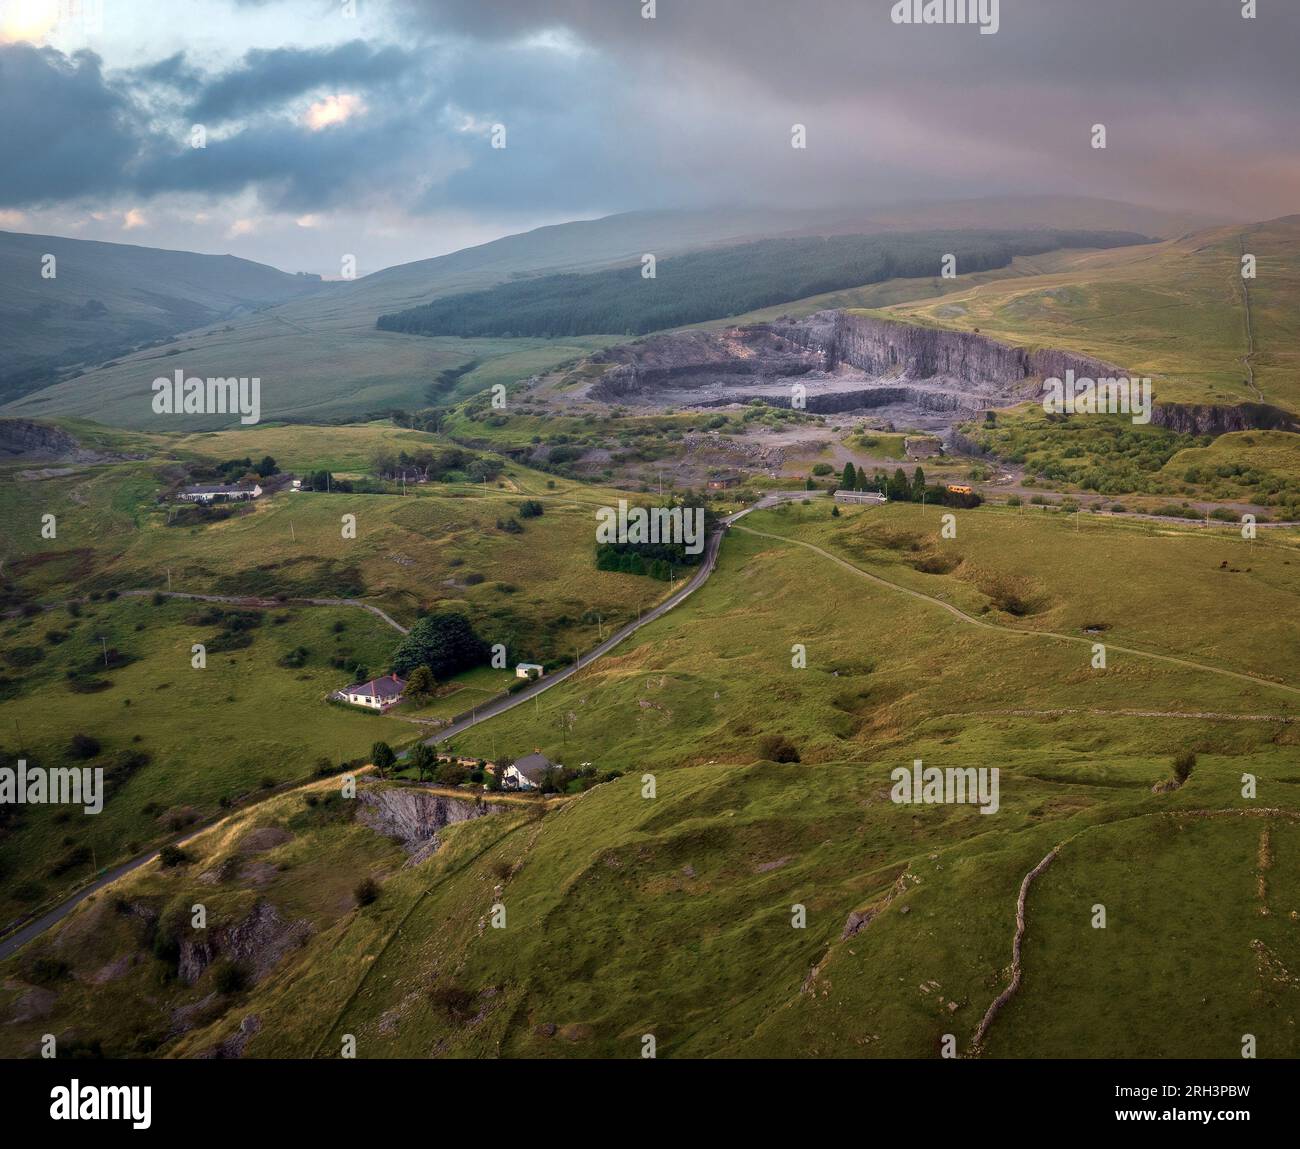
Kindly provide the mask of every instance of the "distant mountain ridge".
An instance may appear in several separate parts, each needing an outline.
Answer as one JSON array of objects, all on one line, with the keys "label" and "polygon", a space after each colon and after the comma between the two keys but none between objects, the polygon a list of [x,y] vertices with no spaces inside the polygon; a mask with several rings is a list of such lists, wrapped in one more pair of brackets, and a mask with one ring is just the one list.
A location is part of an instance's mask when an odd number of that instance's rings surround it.
[{"label": "distant mountain ridge", "polygon": [[[429,385],[459,371],[458,395],[496,382],[508,383],[608,345],[608,337],[581,336],[565,340],[429,338],[375,330],[377,318],[453,295],[563,272],[591,272],[639,263],[643,253],[658,259],[769,238],[876,233],[914,229],[1088,229],[1138,232],[1158,237],[1183,236],[1200,221],[1187,214],[1077,197],[1009,197],[900,207],[816,212],[719,209],[706,211],[639,211],[539,228],[431,259],[389,268],[349,282],[314,283],[245,261],[106,244],[93,247],[134,254],[113,284],[83,292],[73,307],[100,298],[108,308],[110,285],[131,297],[131,306],[117,309],[119,322],[140,309],[155,322],[139,342],[185,334],[183,341],[130,354],[86,354],[75,336],[92,323],[92,334],[124,338],[128,346],[134,329],[93,332],[93,323],[108,324],[107,317],[69,321],[61,344],[37,336],[59,334],[54,324],[39,330],[28,322],[41,297],[30,279],[40,252],[89,242],[0,234],[0,374],[12,377],[8,388],[0,384],[0,408],[6,414],[37,418],[71,414],[129,428],[149,426],[148,386],[164,366],[196,374],[261,376],[270,402],[268,419],[330,419],[428,404]],[[194,267],[238,268],[251,282],[185,282],[169,296],[166,275],[141,275],[144,256],[199,261]],[[62,362],[84,367],[21,377],[24,357],[30,373],[35,361],[70,349]],[[191,430],[222,425],[208,416],[182,420]],[[71,274],[72,261],[60,258],[60,275]],[[218,323],[211,314],[221,308],[228,317]]]},{"label": "distant mountain ridge", "polygon": [[0,345],[5,352],[0,368],[0,396],[9,400],[57,381],[69,367],[87,363],[95,365],[141,346],[243,313],[322,290],[320,277],[291,274],[231,255],[211,255],[51,236],[0,232]]}]

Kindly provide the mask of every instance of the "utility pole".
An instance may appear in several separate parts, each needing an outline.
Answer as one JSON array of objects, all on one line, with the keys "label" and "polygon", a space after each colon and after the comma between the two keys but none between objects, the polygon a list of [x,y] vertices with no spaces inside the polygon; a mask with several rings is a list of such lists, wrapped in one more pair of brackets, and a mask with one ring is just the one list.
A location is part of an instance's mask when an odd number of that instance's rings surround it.
[{"label": "utility pole", "polygon": [[167,571],[167,578],[168,592],[170,593],[172,589],[172,585],[170,568],[168,566]]},{"label": "utility pole", "polygon": [[105,636],[100,636],[102,646],[105,666],[108,666],[108,661]]},{"label": "utility pole", "polygon": [[292,520],[290,524],[291,528],[291,535],[292,541],[296,543],[296,533]]}]

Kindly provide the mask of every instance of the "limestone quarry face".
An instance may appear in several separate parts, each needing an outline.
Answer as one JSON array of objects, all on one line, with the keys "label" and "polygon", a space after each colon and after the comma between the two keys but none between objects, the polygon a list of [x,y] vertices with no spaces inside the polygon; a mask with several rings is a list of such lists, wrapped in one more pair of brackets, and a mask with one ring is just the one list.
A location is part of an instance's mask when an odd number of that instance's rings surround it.
[{"label": "limestone quarry face", "polygon": [[419,864],[440,847],[439,831],[449,825],[478,818],[491,812],[495,808],[480,801],[459,799],[412,788],[366,786],[358,791],[359,803],[358,818],[377,832],[400,841],[408,855],[407,866]]},{"label": "limestone quarry face", "polygon": [[929,328],[833,310],[803,318],[737,327],[718,332],[693,332],[661,335],[599,353],[593,360],[610,368],[588,387],[587,398],[630,406],[712,407],[755,400],[790,407],[795,383],[803,386],[806,410],[815,413],[856,412],[940,432],[989,408],[1004,407],[1038,395],[1040,379],[1073,370],[1079,375],[1122,375],[1120,368],[1065,351],[1025,351],[978,334]]}]

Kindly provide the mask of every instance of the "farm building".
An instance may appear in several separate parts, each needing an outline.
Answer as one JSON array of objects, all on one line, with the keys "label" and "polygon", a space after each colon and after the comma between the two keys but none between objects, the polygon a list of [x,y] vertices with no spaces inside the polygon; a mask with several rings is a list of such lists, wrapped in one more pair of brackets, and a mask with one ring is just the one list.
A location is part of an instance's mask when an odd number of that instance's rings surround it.
[{"label": "farm building", "polygon": [[526,663],[520,662],[516,667],[516,677],[524,679],[535,679],[543,677],[545,672],[544,667],[540,664]]},{"label": "farm building", "polygon": [[178,497],[181,501],[204,504],[232,501],[248,501],[262,496],[263,490],[260,484],[236,483],[238,484],[212,484],[196,485],[184,488],[179,492]]}]

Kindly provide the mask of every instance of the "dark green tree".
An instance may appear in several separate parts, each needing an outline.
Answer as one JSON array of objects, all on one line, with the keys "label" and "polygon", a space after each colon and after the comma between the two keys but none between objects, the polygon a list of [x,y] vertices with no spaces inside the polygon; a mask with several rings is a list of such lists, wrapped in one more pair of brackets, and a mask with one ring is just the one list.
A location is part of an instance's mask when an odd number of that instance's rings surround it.
[{"label": "dark green tree", "polygon": [[396,757],[394,752],[390,745],[382,741],[378,741],[372,745],[371,760],[381,778],[385,777],[387,772],[395,765]]},{"label": "dark green tree", "polygon": [[435,692],[437,685],[435,677],[428,666],[422,665],[416,667],[408,676],[405,694],[418,701],[424,701]]},{"label": "dark green tree", "polygon": [[488,659],[489,645],[479,637],[466,617],[456,612],[447,611],[431,614],[419,620],[399,645],[393,657],[392,670],[400,675],[407,675],[422,666],[427,667],[437,680],[444,681],[462,671],[481,664]]},{"label": "dark green tree", "polygon": [[845,489],[851,491],[855,489],[858,481],[857,472],[851,460],[845,463],[842,475],[841,486]]},{"label": "dark green tree", "polygon": [[426,743],[420,742],[411,753],[411,761],[417,773],[418,780],[423,781],[428,777],[432,780],[437,768],[437,757],[433,748]]}]

